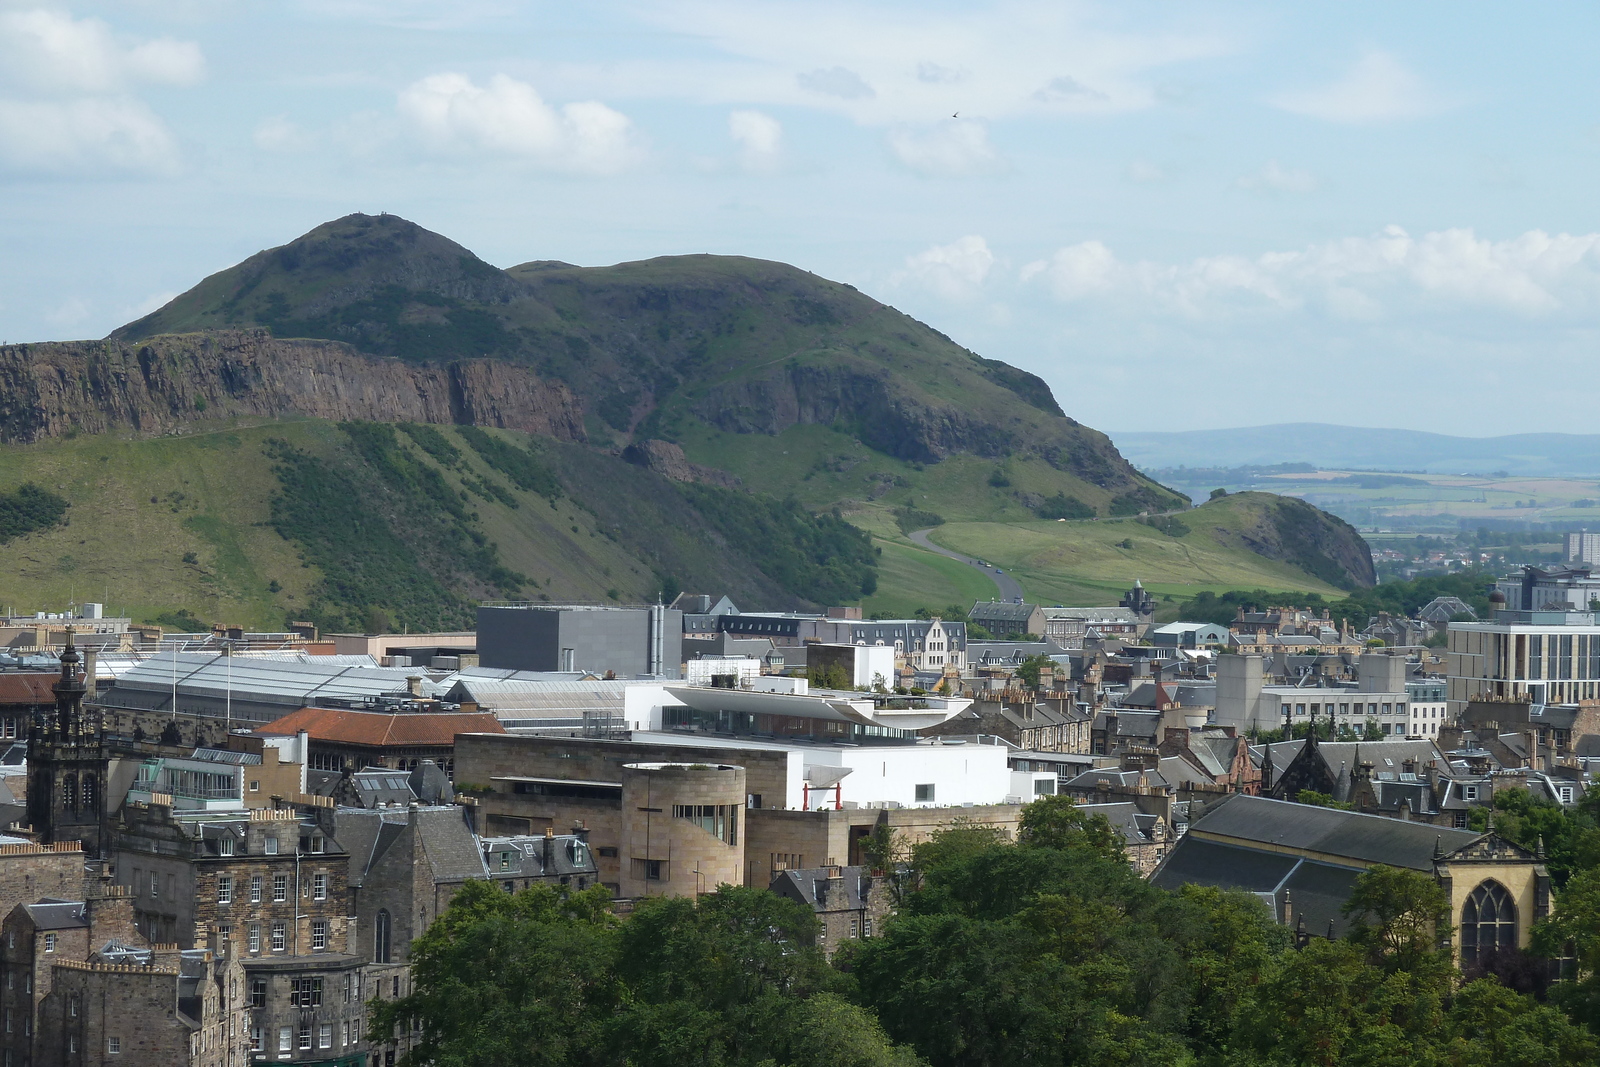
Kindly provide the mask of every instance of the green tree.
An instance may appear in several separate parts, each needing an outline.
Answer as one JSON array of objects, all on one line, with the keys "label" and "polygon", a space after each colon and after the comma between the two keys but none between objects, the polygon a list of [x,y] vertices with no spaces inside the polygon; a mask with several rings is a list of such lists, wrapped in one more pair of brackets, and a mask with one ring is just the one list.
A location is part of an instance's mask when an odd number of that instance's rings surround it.
[{"label": "green tree", "polygon": [[1040,684],[1040,680],[1046,671],[1051,672],[1052,678],[1056,664],[1049,656],[1042,654],[1037,654],[1029,657],[1016,668],[1016,675],[1031,689],[1037,689]]},{"label": "green tree", "polygon": [[1023,807],[1019,816],[1018,843],[1025,847],[1040,847],[1061,850],[1086,849],[1107,859],[1118,862],[1126,862],[1123,836],[1103,815],[1086,813],[1068,795],[1058,794],[1042,797]]},{"label": "green tree", "polygon": [[403,1060],[407,1067],[499,1067],[606,1064],[606,1027],[624,999],[612,969],[615,953],[615,922],[606,909],[609,894],[600,887],[568,897],[542,885],[508,895],[487,882],[468,882],[442,917],[410,945],[414,991],[401,999],[371,1001],[369,1040],[380,1045],[415,1020],[422,1038]]},{"label": "green tree", "polygon": [[1351,940],[1368,948],[1374,959],[1392,970],[1418,971],[1442,961],[1448,966],[1449,956],[1439,951],[1439,945],[1450,933],[1448,896],[1432,875],[1408,869],[1376,865],[1360,874],[1341,910],[1353,923]]}]

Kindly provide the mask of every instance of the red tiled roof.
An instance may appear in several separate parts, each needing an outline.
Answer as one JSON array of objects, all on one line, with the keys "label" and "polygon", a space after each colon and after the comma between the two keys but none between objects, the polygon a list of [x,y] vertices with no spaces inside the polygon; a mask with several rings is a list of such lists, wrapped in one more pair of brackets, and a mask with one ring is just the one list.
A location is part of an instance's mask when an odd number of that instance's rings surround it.
[{"label": "red tiled roof", "polygon": [[378,747],[393,746],[452,745],[457,733],[506,733],[494,714],[450,712],[384,712],[306,707],[258,728],[255,733],[267,735],[293,735],[304,729],[313,740]]},{"label": "red tiled roof", "polygon": [[55,696],[52,687],[59,677],[54,673],[0,672],[0,705],[54,704]]}]

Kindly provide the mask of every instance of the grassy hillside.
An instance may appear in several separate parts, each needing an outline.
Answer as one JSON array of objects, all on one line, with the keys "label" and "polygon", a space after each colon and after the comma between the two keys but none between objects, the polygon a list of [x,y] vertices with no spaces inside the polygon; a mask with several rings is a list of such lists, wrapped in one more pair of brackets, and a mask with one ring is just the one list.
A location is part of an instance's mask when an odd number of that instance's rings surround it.
[{"label": "grassy hillside", "polygon": [[[1186,599],[1203,590],[1257,589],[1318,593],[1332,598],[1371,582],[1365,545],[1352,529],[1327,526],[1336,535],[1321,545],[1295,542],[1296,516],[1304,505],[1265,494],[1237,494],[1163,520],[1107,519],[1086,521],[950,522],[936,527],[930,537],[939,545],[993,562],[1016,578],[1032,601],[1073,605],[1113,604],[1137,578],[1155,595]],[[969,567],[919,550],[889,524],[884,511],[852,517],[872,527],[885,546],[878,593],[868,607],[934,606],[995,596],[994,585]],[[1276,513],[1285,506],[1296,510],[1286,522]],[[968,575],[962,585],[952,566]]]},{"label": "grassy hillside", "polygon": [[0,450],[0,494],[30,482],[69,502],[61,523],[10,540],[11,567],[0,583],[0,606],[61,611],[71,602],[96,601],[145,621],[185,610],[201,620],[272,629],[303,616],[337,628],[469,624],[475,600],[500,596],[553,601],[640,601],[677,588],[717,588],[754,607],[788,607],[808,602],[790,587],[860,594],[871,578],[872,547],[847,524],[742,494],[697,506],[678,485],[610,456],[497,430],[482,435],[543,469],[546,480],[515,480],[489,461],[455,428],[432,429],[424,443],[392,427],[307,420],[231,427],[156,439],[89,437]]},{"label": "grassy hillside", "polygon": [[[210,277],[152,314],[112,334],[113,342],[140,343],[182,332],[261,325],[279,336],[344,340],[365,353],[422,362],[486,356],[522,364],[570,387],[582,403],[590,443],[607,449],[653,438],[680,443],[692,462],[732,471],[752,488],[820,507],[902,491],[968,500],[972,518],[1026,518],[1047,498],[1069,497],[1101,514],[1127,514],[1179,505],[1180,499],[1132,469],[1103,435],[1065,416],[1042,379],[964,349],[937,331],[853,289],[780,263],[728,256],[679,256],[593,269],[536,261],[500,271],[449,240],[396,217],[354,215],[331,223]],[[1009,477],[1008,493],[989,492]]]}]

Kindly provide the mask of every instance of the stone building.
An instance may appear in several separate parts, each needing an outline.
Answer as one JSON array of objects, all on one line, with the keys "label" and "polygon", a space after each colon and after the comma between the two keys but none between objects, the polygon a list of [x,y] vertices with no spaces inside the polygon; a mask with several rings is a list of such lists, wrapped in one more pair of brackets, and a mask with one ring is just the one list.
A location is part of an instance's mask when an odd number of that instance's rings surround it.
[{"label": "stone building", "polygon": [[92,856],[101,854],[105,831],[108,755],[99,713],[83,708],[87,687],[79,669],[80,660],[70,629],[61,658],[61,675],[53,687],[56,702],[51,713],[33,724],[29,733],[29,782],[27,807],[29,823],[44,843],[79,841]]},{"label": "stone building", "polygon": [[51,687],[58,677],[53,672],[2,671],[0,675],[0,740],[27,739],[31,722],[45,718],[55,707],[55,695]]},{"label": "stone building", "polygon": [[1151,881],[1170,890],[1189,883],[1241,889],[1259,896],[1279,922],[1306,936],[1343,936],[1352,920],[1341,911],[1361,872],[1379,864],[1419,872],[1436,879],[1449,900],[1454,954],[1464,968],[1483,962],[1492,951],[1528,948],[1535,923],[1550,913],[1551,881],[1541,858],[1492,833],[1479,833],[1246,795],[1233,795],[1210,806],[1173,848]]},{"label": "stone building", "polygon": [[626,764],[622,769],[620,888],[622,897],[667,896],[697,896],[724,884],[737,885],[743,881],[745,844],[746,776],[744,767],[720,763],[653,762]]},{"label": "stone building", "polygon": [[244,973],[237,956],[224,949],[206,948],[184,951],[168,944],[140,950],[111,942],[86,958],[55,961],[51,989],[40,1001],[33,1067],[245,1067],[250,1058]]},{"label": "stone building", "polygon": [[871,938],[881,933],[884,921],[894,912],[889,876],[870,873],[864,866],[834,866],[779,870],[773,876],[770,887],[773,892],[811,907],[821,923],[817,943],[830,956],[846,941]]},{"label": "stone building", "polygon": [[[248,985],[251,1048],[280,1062],[320,1063],[365,1050],[361,1021],[364,997],[361,958],[353,953],[348,880],[349,858],[324,825],[291,809],[245,809],[237,796],[225,810],[201,806],[220,798],[188,797],[179,791],[126,802],[110,854],[117,882],[131,890],[138,929],[147,939],[189,948],[206,945],[211,931],[241,959]],[[176,783],[170,788],[206,792],[206,785]]]}]

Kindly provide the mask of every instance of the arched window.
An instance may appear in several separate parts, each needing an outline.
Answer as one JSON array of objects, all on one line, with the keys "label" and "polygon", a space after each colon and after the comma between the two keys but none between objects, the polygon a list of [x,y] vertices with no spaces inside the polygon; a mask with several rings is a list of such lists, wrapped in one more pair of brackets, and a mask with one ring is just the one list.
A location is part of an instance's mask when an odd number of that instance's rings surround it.
[{"label": "arched window", "polygon": [[1508,891],[1496,881],[1486,881],[1471,893],[1463,909],[1461,925],[1461,955],[1463,964],[1475,963],[1485,956],[1497,950],[1514,949],[1517,945],[1517,934],[1515,905]]},{"label": "arched window", "polygon": [[62,777],[62,799],[63,809],[71,811],[76,810],[77,804],[76,776],[68,774]]},{"label": "arched window", "polygon": [[387,909],[380,909],[376,915],[374,927],[374,938],[373,959],[375,963],[386,964],[391,962],[391,923],[390,914]]},{"label": "arched window", "polygon": [[91,773],[83,776],[81,787],[81,800],[83,808],[88,811],[93,812],[96,804],[96,779]]}]

